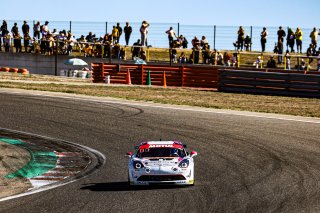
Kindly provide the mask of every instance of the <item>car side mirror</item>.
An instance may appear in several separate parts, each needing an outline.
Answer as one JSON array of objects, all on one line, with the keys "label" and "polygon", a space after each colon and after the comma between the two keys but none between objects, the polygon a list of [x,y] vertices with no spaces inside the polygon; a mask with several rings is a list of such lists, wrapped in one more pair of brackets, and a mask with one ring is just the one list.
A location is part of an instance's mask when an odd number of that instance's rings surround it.
[{"label": "car side mirror", "polygon": [[196,151],[192,151],[190,154],[190,156],[191,158],[197,156],[197,152]]},{"label": "car side mirror", "polygon": [[127,152],[126,155],[128,157],[132,157],[133,153],[131,152]]}]

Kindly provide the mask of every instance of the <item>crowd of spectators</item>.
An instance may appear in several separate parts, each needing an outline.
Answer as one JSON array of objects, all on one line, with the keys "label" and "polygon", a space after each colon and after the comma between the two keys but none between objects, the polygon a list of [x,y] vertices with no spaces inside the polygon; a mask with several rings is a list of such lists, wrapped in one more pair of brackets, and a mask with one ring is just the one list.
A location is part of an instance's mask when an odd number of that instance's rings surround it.
[{"label": "crowd of spectators", "polygon": [[[56,29],[50,30],[48,20],[42,25],[39,21],[34,24],[33,29],[33,37],[30,36],[31,28],[26,20],[21,27],[22,35],[16,22],[10,32],[7,23],[4,19],[0,29],[1,36],[0,43],[0,51],[9,52],[12,45],[14,48],[15,52],[38,53],[49,55],[57,53],[70,55],[75,49],[81,52],[87,57],[110,57],[120,59],[125,58],[125,50],[120,44],[120,38],[124,33],[125,41],[125,45],[129,45],[131,35],[133,30],[128,21],[123,29],[118,22],[113,28],[111,33],[106,33],[103,37],[99,37],[91,32],[76,39],[71,32],[64,30],[58,32]],[[192,53],[187,57],[183,51],[178,58],[177,53],[177,49],[187,49],[189,43],[186,37],[182,35],[177,35],[171,26],[165,33],[167,34],[171,57],[172,62],[181,63],[199,63],[201,56],[203,64],[213,64],[231,66],[237,66],[237,53],[233,54],[226,52],[222,53],[218,50],[211,50],[205,35],[200,40],[196,35],[191,41],[191,45]],[[283,58],[284,52],[284,42],[286,38],[287,49],[285,55],[288,59],[291,53],[296,52],[302,54],[302,43],[303,31],[298,27],[295,32],[291,27],[286,31],[280,26],[277,32],[277,42],[275,42],[274,53],[278,55],[278,64],[284,63]],[[149,47],[148,43],[149,23],[143,20],[139,29],[141,38],[134,42],[131,49],[132,55],[132,60],[136,57],[146,59],[146,50],[142,47]],[[236,51],[250,51],[252,44],[250,36],[245,34],[245,29],[241,26],[237,32],[237,39],[233,44]],[[320,56],[320,47],[317,51],[317,43],[320,33],[315,27],[309,36],[311,40],[306,53],[307,56]],[[261,48],[261,52],[265,52],[266,44],[268,40],[268,32],[266,27],[263,28],[260,35]],[[313,58],[309,58],[309,63],[312,63]]]}]

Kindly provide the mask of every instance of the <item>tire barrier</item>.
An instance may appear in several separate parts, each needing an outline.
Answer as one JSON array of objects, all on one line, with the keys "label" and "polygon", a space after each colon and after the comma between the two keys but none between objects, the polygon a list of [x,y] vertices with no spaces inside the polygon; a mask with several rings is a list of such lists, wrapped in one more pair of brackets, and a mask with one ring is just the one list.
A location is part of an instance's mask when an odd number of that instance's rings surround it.
[{"label": "tire barrier", "polygon": [[0,67],[0,72],[15,73],[19,73],[24,75],[29,74],[29,71],[27,69],[23,68],[14,68],[6,67],[2,67],[1,69]]}]

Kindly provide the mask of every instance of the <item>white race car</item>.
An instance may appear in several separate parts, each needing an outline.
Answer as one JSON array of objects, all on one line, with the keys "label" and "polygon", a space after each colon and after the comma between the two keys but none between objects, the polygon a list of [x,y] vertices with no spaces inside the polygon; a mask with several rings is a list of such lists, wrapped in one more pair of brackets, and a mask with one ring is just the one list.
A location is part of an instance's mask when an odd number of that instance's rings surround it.
[{"label": "white race car", "polygon": [[194,164],[193,157],[197,155],[197,152],[193,151],[190,154],[185,150],[186,146],[177,141],[150,141],[148,142],[144,142],[137,146],[136,147],[136,155],[131,152],[126,153],[129,158],[128,169],[128,180],[131,185],[139,185],[162,184],[194,185]]}]

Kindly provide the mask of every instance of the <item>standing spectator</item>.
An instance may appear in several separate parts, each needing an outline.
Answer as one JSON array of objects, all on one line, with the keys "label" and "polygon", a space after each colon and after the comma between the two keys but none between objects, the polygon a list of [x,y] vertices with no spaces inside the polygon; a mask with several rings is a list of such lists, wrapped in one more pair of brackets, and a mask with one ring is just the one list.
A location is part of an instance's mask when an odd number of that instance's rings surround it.
[{"label": "standing spectator", "polygon": [[117,43],[117,42],[119,39],[119,31],[117,27],[115,26],[113,26],[112,35],[113,40],[113,44]]},{"label": "standing spectator", "polygon": [[261,33],[261,42],[262,52],[266,51],[265,50],[265,45],[267,42],[268,33],[265,26],[264,28],[263,26],[263,31]]},{"label": "standing spectator", "polygon": [[287,51],[290,46],[291,51],[290,49],[291,54],[292,53],[294,52],[295,39],[295,35],[293,30],[290,28],[288,28],[287,39]]},{"label": "standing spectator", "polygon": [[238,34],[237,43],[238,47],[237,45],[237,50],[241,49],[242,52],[243,48],[244,38],[245,32],[242,26],[240,26],[238,31],[237,34]]},{"label": "standing spectator", "polygon": [[299,27],[298,27],[295,33],[296,42],[297,48],[297,53],[300,53],[298,52],[302,53],[302,43],[303,33]]},{"label": "standing spectator", "polygon": [[149,23],[146,22],[148,21],[143,21],[141,27],[140,26],[141,40],[141,46],[146,46],[148,45],[147,41],[147,37],[149,30],[149,25],[150,27]]},{"label": "standing spectator", "polygon": [[46,24],[41,27],[42,37],[46,37],[49,33],[49,27],[48,26],[49,22],[47,21],[44,23]]},{"label": "standing spectator", "polygon": [[124,28],[125,37],[126,45],[129,45],[129,42],[132,31],[132,27],[130,26],[129,22],[126,22],[126,26]]},{"label": "standing spectator", "polygon": [[25,53],[30,52],[28,49],[30,44],[31,36],[30,38],[29,33],[25,33],[24,36],[24,43]]},{"label": "standing spectator", "polygon": [[39,21],[38,20],[36,24],[34,24],[33,29],[34,34],[33,35],[35,39],[36,37],[39,41],[40,37],[41,26]]},{"label": "standing spectator", "polygon": [[11,30],[12,34],[12,35],[14,38],[18,36],[19,31],[17,25],[17,23],[14,23],[14,25]]},{"label": "standing spectator", "polygon": [[170,27],[169,30],[166,31],[166,34],[168,34],[169,46],[171,48],[173,48],[173,41],[175,36],[177,38],[176,34],[173,29],[174,28]]},{"label": "standing spectator", "polygon": [[244,44],[246,51],[249,51],[251,47],[252,41],[251,43],[251,39],[249,35],[247,35],[244,40]]},{"label": "standing spectator", "polygon": [[312,43],[315,49],[317,46],[317,42],[319,33],[318,32],[316,28],[317,27],[314,27],[312,32],[310,33],[311,43],[311,45]]},{"label": "standing spectator", "polygon": [[21,42],[22,38],[19,32],[15,35],[14,36],[14,46],[16,50],[16,53],[21,52],[22,48]]},{"label": "standing spectator", "polygon": [[283,50],[284,52],[283,47],[283,42],[282,41],[278,41],[277,45],[278,53],[278,64],[282,64],[283,62]]},{"label": "standing spectator", "polygon": [[4,38],[4,42],[5,52],[9,52],[11,43],[11,37],[9,31],[7,31],[9,30],[5,31]]},{"label": "standing spectator", "polygon": [[280,39],[282,43],[284,40],[284,38],[286,35],[285,31],[282,29],[282,26],[280,26],[278,32],[277,30],[278,40],[279,43]]},{"label": "standing spectator", "polygon": [[7,23],[4,19],[0,29],[2,37],[2,41],[1,41],[1,37],[0,40],[0,51],[2,51],[2,42],[3,41],[4,46],[5,44],[5,38],[6,40],[5,36],[8,30],[7,27]]},{"label": "standing spectator", "polygon": [[122,29],[120,25],[120,23],[117,23],[116,29],[117,27],[119,34],[119,35],[116,42],[119,44],[120,42],[120,38],[122,34]]},{"label": "standing spectator", "polygon": [[291,70],[291,57],[289,53],[289,50],[287,50],[285,56],[286,64],[286,68],[287,70]]},{"label": "standing spectator", "polygon": [[[26,20],[25,20],[23,25],[22,26],[22,30],[23,34],[24,44],[26,43],[25,39],[29,39],[28,36],[25,36],[26,34],[29,35],[30,29],[29,25],[28,25]],[[25,52],[27,52],[27,47],[25,47]]]},{"label": "standing spectator", "polygon": [[22,31],[24,36],[27,32],[29,35],[30,31],[29,33],[30,29],[30,28],[28,24],[27,25],[27,21],[24,21],[24,24],[22,26]]}]

